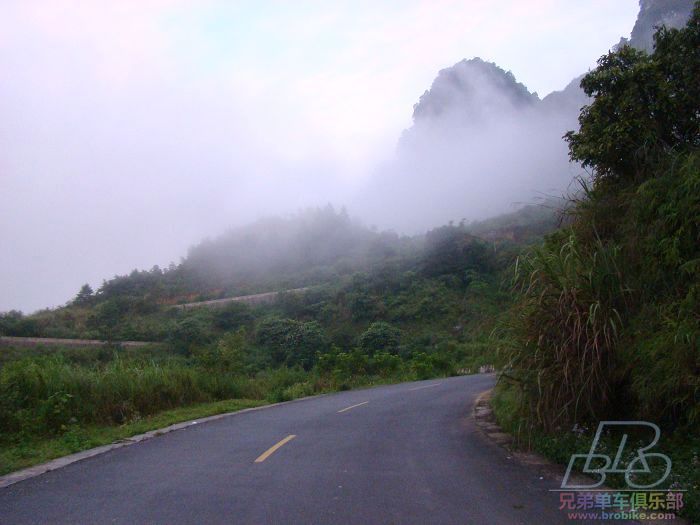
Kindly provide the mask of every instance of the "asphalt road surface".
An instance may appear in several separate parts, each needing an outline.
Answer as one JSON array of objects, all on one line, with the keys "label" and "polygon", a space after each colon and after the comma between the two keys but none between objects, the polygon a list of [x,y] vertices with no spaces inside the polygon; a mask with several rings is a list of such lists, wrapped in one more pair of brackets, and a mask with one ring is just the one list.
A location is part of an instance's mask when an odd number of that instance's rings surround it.
[{"label": "asphalt road surface", "polygon": [[0,523],[98,523],[359,524],[452,524],[569,523],[558,509],[558,495],[548,489],[557,488],[554,480],[541,479],[535,468],[519,464],[481,434],[470,415],[474,397],[494,384],[493,376],[480,375],[379,387],[311,398],[204,423],[82,461],[0,490]]}]

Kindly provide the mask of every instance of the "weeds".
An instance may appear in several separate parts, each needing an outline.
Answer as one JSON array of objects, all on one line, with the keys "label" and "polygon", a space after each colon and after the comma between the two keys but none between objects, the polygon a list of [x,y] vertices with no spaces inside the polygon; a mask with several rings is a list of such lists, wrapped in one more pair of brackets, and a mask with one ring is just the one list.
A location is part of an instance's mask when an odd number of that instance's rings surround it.
[{"label": "weeds", "polygon": [[515,326],[519,336],[518,346],[511,351],[508,368],[516,371],[517,377],[523,386],[533,390],[528,397],[531,412],[538,424],[550,430],[559,424],[597,416],[605,412],[615,380],[615,351],[626,308],[626,298],[629,293],[617,263],[619,248],[615,245],[597,240],[593,247],[582,246],[571,232],[560,245],[547,244],[520,258],[516,266],[516,286],[521,297]]}]

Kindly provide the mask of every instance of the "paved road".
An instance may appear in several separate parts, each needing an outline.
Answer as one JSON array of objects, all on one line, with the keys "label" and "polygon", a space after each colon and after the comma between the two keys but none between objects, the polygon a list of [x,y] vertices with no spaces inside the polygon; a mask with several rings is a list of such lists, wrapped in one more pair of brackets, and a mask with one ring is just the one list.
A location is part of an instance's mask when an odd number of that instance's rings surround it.
[{"label": "paved road", "polygon": [[[209,523],[418,524],[435,523],[456,524],[565,523],[559,512],[554,481],[541,480],[537,471],[508,459],[506,451],[492,444],[476,429],[470,413],[476,395],[493,385],[493,376],[480,375],[389,386],[317,397],[226,418],[195,426],[70,465],[65,468],[0,489],[0,523]],[[268,450],[287,437],[287,441],[274,451]]]}]

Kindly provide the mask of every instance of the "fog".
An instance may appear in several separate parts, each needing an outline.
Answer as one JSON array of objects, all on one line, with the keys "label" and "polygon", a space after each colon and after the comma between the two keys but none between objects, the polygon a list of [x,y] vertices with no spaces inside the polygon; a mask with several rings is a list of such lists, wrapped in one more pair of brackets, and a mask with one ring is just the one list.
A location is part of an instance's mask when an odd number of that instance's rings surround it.
[{"label": "fog", "polygon": [[[132,3],[72,1],[30,2],[9,0],[0,7],[0,310],[30,311],[66,303],[86,281],[96,287],[114,275],[180,260],[197,241],[266,215],[289,213],[307,206],[344,205],[363,222],[402,233],[418,233],[452,220],[483,218],[565,190],[577,169],[569,165],[561,134],[575,124],[574,99],[558,104],[539,96],[563,88],[632,28],[638,8],[636,0],[579,2],[573,1],[500,2],[302,3],[297,5],[153,0]],[[513,81],[499,82],[491,69],[459,70],[457,83],[432,84],[439,71],[478,55],[515,74]]]},{"label": "fog", "polygon": [[476,59],[462,61],[442,71],[414,108],[414,123],[401,137],[394,158],[379,167],[354,208],[362,210],[362,216],[383,225],[392,224],[401,231],[416,233],[450,221],[472,221],[511,211],[517,207],[567,193],[574,177],[581,172],[577,165],[569,164],[567,144],[561,139],[564,132],[576,127],[579,108],[588,100],[573,84],[566,92],[554,94],[542,101],[509,73],[494,64]]}]

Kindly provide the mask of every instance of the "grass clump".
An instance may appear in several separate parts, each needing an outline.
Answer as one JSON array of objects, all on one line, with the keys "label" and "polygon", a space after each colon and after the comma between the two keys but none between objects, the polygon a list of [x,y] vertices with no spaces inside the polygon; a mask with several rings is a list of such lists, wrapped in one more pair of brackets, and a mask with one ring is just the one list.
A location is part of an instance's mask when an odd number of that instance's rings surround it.
[{"label": "grass clump", "polygon": [[517,371],[519,379],[528,392],[525,398],[531,403],[530,412],[536,423],[550,430],[559,423],[603,414],[609,403],[616,370],[615,349],[618,342],[627,292],[618,264],[619,246],[597,240],[593,247],[581,243],[572,231],[564,231],[557,237],[521,258],[516,266],[516,279],[520,294],[517,347],[510,353],[510,366]]}]

